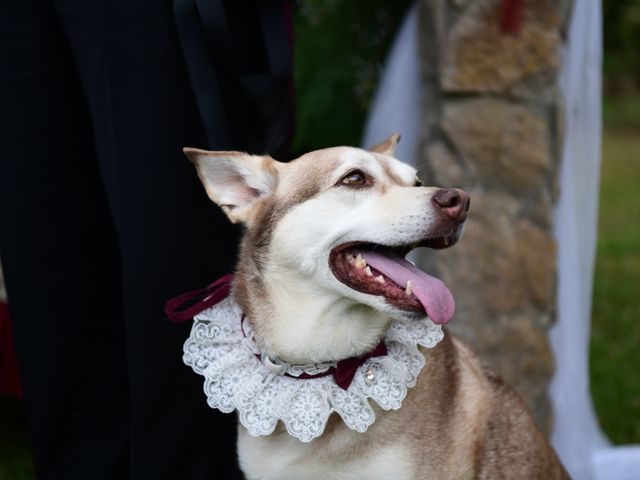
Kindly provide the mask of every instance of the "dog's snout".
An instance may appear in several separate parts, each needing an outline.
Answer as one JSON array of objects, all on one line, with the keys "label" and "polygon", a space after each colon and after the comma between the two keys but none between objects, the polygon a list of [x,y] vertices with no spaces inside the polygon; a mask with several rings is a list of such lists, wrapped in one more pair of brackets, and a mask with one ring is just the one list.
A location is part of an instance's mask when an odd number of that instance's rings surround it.
[{"label": "dog's snout", "polygon": [[461,222],[465,220],[470,206],[470,197],[464,190],[458,189],[439,189],[432,195],[432,201],[437,209],[453,219]]}]

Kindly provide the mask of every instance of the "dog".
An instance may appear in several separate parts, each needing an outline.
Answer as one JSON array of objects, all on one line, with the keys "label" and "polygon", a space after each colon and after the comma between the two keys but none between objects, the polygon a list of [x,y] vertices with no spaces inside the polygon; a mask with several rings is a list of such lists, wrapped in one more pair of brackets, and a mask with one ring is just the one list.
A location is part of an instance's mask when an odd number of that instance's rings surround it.
[{"label": "dog", "polygon": [[[209,379],[204,383],[211,407],[239,412],[238,454],[240,467],[249,480],[378,479],[567,479],[568,475],[517,395],[489,371],[466,345],[442,328],[454,315],[454,301],[445,284],[417,268],[403,257],[419,246],[435,249],[449,248],[459,240],[471,201],[463,190],[422,186],[415,169],[394,158],[398,133],[368,150],[348,147],[334,147],[308,153],[288,163],[238,152],[216,152],[185,148],[210,199],[220,206],[231,221],[245,226],[228,304],[199,319],[185,348],[185,362]],[[337,377],[341,368],[354,362],[345,382]]]}]

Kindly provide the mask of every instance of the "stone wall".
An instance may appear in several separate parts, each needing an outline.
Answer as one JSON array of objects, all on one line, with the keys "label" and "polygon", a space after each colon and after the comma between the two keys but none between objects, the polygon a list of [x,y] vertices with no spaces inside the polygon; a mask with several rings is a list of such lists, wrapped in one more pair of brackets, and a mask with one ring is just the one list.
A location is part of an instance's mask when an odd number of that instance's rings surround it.
[{"label": "stone wall", "polygon": [[557,177],[561,148],[561,102],[557,80],[562,57],[563,32],[570,1],[524,0],[520,26],[516,33],[506,33],[500,28],[504,5],[501,0],[422,0],[420,6],[420,48],[422,61],[425,117],[420,164],[425,179],[436,185],[462,187],[471,194],[471,210],[462,240],[452,249],[430,254],[421,260],[447,283],[456,299],[457,314],[450,328],[473,345],[483,359],[525,398],[541,428],[548,433],[551,421],[547,390],[554,367],[546,332],[554,321],[556,264],[554,240],[552,234],[552,210],[557,197]]}]

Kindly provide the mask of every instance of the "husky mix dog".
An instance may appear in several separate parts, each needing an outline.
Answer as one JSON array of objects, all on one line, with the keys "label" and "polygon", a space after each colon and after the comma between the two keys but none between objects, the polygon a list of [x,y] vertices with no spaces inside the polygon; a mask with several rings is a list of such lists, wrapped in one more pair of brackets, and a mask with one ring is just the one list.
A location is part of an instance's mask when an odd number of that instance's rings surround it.
[{"label": "husky mix dog", "polygon": [[[234,348],[229,341],[221,343],[224,355],[210,349],[201,374],[219,375],[205,385],[211,406],[240,413],[238,448],[240,465],[248,479],[387,479],[563,479],[569,477],[516,394],[485,368],[468,346],[440,327],[454,316],[454,301],[445,285],[404,258],[415,247],[442,249],[454,245],[460,238],[471,200],[465,191],[424,186],[413,168],[392,157],[400,135],[395,134],[369,150],[341,146],[314,151],[288,163],[238,152],[215,152],[185,148],[209,196],[231,220],[246,226],[231,290],[231,326],[223,328],[243,336]],[[341,387],[325,372],[334,371],[347,359],[356,359],[355,375]],[[233,388],[220,371],[232,372],[231,363],[237,371],[249,371]],[[206,348],[185,346],[186,356]],[[211,366],[212,358],[226,367]],[[432,334],[431,344],[420,337]],[[235,351],[246,347],[248,354]]]}]

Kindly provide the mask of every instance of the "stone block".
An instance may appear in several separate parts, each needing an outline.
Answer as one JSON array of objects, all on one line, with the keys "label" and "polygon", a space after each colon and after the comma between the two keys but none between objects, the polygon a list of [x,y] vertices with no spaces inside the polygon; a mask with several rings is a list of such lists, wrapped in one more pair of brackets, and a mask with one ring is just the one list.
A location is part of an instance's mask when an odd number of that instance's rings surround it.
[{"label": "stone block", "polygon": [[522,283],[525,287],[530,301],[546,310],[552,310],[554,305],[556,260],[556,246],[555,241],[548,230],[544,230],[525,218],[519,221],[514,228],[515,242],[515,261],[519,268],[519,275],[518,282]]},{"label": "stone block", "polygon": [[444,143],[440,142],[428,146],[426,156],[434,179],[424,179],[431,185],[448,188],[453,187],[457,187],[468,188],[468,184],[469,180],[465,174],[465,171],[459,163],[452,152],[448,149]]},{"label": "stone block", "polygon": [[553,208],[557,198],[557,181],[562,142],[562,100],[557,87],[557,76],[561,61],[562,36],[572,0],[523,0],[523,16],[519,32],[513,35],[500,30],[503,0],[422,0],[421,5],[420,34],[420,52],[422,59],[424,112],[422,160],[429,184],[463,187],[471,194],[471,207],[463,236],[455,248],[438,251],[423,251],[417,260],[420,266],[434,273],[448,285],[456,301],[456,315],[448,328],[467,341],[492,368],[524,398],[542,430],[548,433],[551,421],[547,391],[555,363],[546,335],[555,315],[556,249],[553,236]]},{"label": "stone block", "polygon": [[443,108],[442,128],[470,166],[485,184],[518,192],[522,195],[530,190],[543,188],[550,165],[549,129],[546,119],[525,106],[500,99],[478,98],[478,99],[447,101]]},{"label": "stone block", "polygon": [[448,33],[445,43],[440,72],[442,89],[446,92],[506,92],[530,77],[551,71],[555,72],[559,68],[561,39],[559,26],[563,17],[562,2],[540,1],[525,1],[520,31],[516,34],[507,34],[501,30],[502,4],[501,0],[479,0],[474,2],[464,10]]}]

